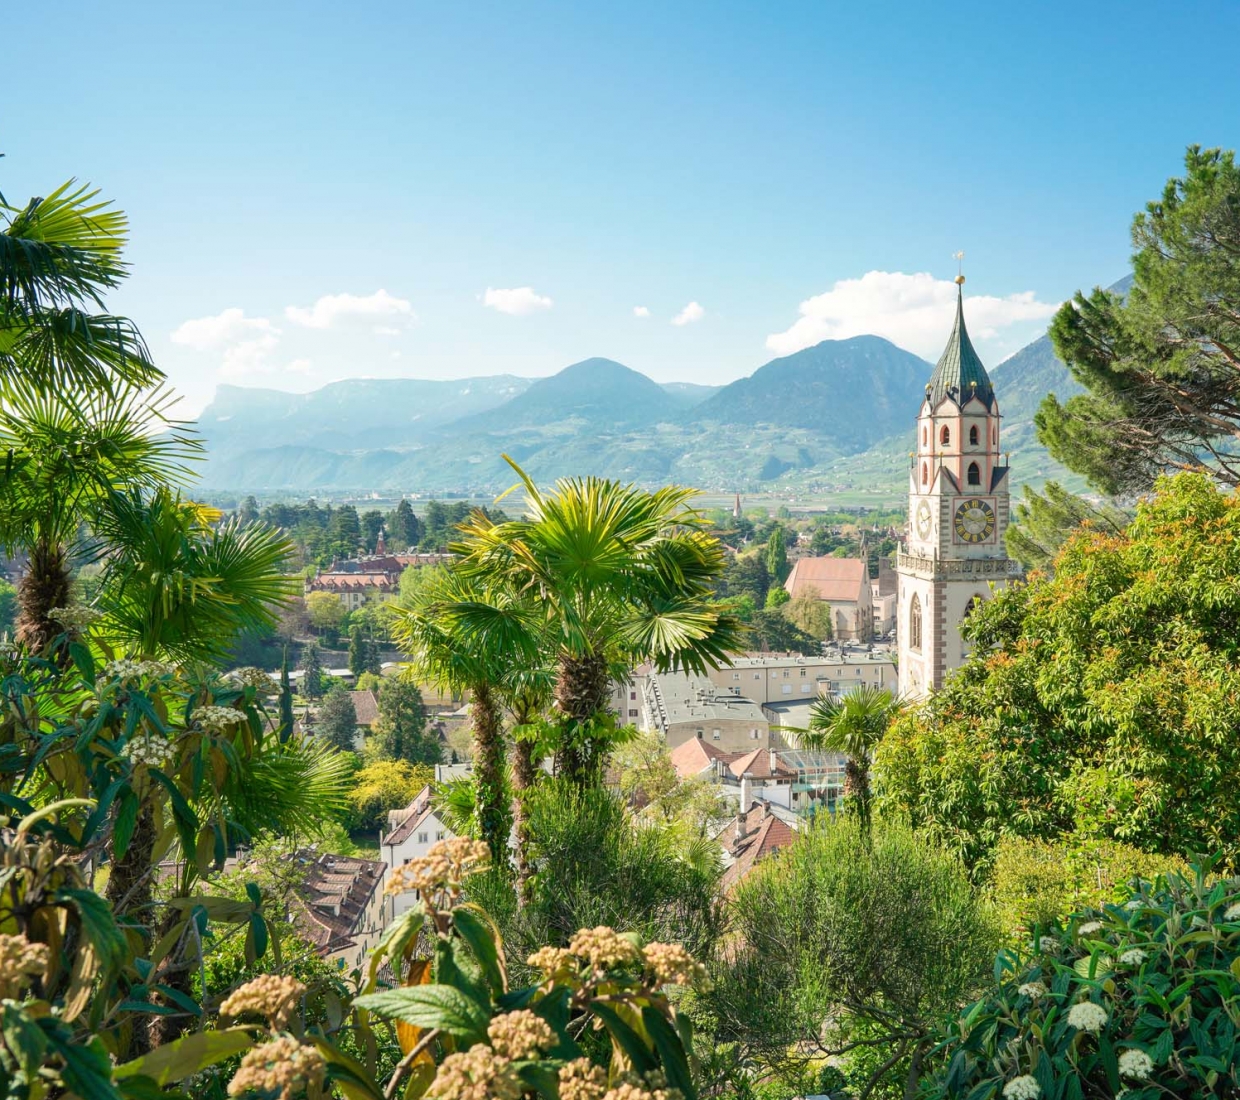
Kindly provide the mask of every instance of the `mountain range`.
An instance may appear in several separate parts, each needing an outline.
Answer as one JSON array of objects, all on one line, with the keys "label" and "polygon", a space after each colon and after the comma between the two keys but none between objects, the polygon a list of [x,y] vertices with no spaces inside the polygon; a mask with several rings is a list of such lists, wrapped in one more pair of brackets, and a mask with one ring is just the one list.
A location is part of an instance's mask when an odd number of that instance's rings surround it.
[{"label": "mountain range", "polygon": [[[506,375],[459,380],[349,379],[303,394],[222,385],[198,422],[210,448],[203,481],[210,490],[278,494],[381,492],[489,494],[508,487],[513,478],[500,453],[509,453],[540,481],[573,473],[592,473],[648,484],[676,481],[710,491],[903,492],[917,398],[932,369],[931,364],[878,336],[826,341],[762,365],[749,376],[720,387],[680,383],[661,384],[611,359],[591,358],[539,380]],[[1044,336],[991,370],[1005,418],[1004,445],[1013,452],[1013,480],[1036,484],[1065,474],[1036,442],[1031,418],[1046,392],[1067,396],[1079,389]]]}]

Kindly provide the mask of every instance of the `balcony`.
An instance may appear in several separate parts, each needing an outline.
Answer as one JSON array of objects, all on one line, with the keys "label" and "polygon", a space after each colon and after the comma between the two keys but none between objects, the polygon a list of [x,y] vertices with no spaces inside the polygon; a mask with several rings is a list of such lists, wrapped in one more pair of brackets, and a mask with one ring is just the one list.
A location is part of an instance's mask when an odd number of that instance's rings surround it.
[{"label": "balcony", "polygon": [[1019,562],[1008,559],[935,559],[902,553],[898,553],[896,567],[898,572],[907,573],[934,580],[963,577],[989,579],[1002,579],[1023,576],[1023,568]]}]

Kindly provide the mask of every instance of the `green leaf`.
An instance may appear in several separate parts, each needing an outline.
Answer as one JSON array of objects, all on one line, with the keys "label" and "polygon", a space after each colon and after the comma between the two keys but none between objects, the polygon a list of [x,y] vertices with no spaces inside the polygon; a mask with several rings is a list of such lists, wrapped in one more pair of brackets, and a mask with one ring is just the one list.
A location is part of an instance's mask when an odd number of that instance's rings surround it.
[{"label": "green leaf", "polygon": [[628,1024],[609,1006],[596,1000],[590,1002],[590,1009],[601,1020],[616,1043],[624,1052],[632,1063],[635,1070],[641,1074],[657,1068],[658,1064],[652,1053],[634,1029]]},{"label": "green leaf", "polygon": [[489,1012],[486,1006],[452,986],[440,985],[428,985],[386,990],[363,995],[354,1000],[355,1006],[426,1029],[438,1028],[457,1037],[471,1041],[479,1041],[484,1038],[489,1020]]},{"label": "green leaf", "polygon": [[116,1067],[112,1074],[118,1081],[130,1077],[143,1076],[151,1079],[160,1085],[175,1083],[252,1047],[256,1043],[250,1028],[233,1027],[219,1030],[198,1032],[165,1044],[145,1055]]},{"label": "green leaf", "polygon": [[326,1081],[337,1084],[347,1100],[384,1100],[384,1095],[361,1064],[319,1036],[314,1036],[312,1040],[327,1064]]},{"label": "green leaf", "polygon": [[113,829],[113,849],[117,860],[123,858],[127,850],[135,828],[140,804],[137,796],[130,788],[121,794]]},{"label": "green leaf", "polygon": [[122,965],[127,953],[127,941],[115,922],[111,909],[102,897],[89,890],[65,888],[57,891],[55,896],[58,901],[66,901],[75,908],[79,916],[84,933],[93,945],[105,970]]},{"label": "green leaf", "polygon": [[505,993],[506,983],[499,952],[499,933],[489,919],[471,907],[457,906],[453,911],[453,927],[470,948],[490,984],[493,996],[498,997]]},{"label": "green leaf", "polygon": [[371,955],[368,966],[367,979],[362,991],[368,993],[375,988],[378,971],[384,960],[388,958],[398,959],[415,942],[422,928],[425,918],[425,912],[419,905],[402,914],[385,929]]},{"label": "green leaf", "polygon": [[72,641],[68,647],[69,654],[74,664],[87,682],[92,686],[95,684],[96,673],[94,659],[88,646],[78,641]]},{"label": "green leaf", "polygon": [[642,1020],[655,1045],[670,1085],[683,1093],[685,1100],[696,1100],[696,1094],[685,1050],[681,1044],[680,1038],[662,1014],[655,1007],[643,1006],[642,1011]]},{"label": "green leaf", "polygon": [[266,922],[260,913],[256,912],[251,914],[249,921],[250,925],[250,933],[253,939],[253,946],[256,959],[261,959],[266,953],[269,941],[268,930]]},{"label": "green leaf", "polygon": [[52,1047],[65,1063],[61,1075],[66,1086],[84,1100],[119,1100],[120,1095],[112,1081],[113,1069],[106,1049],[98,1036],[94,1036],[86,1043],[68,1039],[53,1022],[51,1031],[47,1022],[41,1022]]},{"label": "green leaf", "polygon": [[45,1033],[13,1002],[5,1002],[0,1020],[0,1028],[5,1044],[29,1079],[33,1077],[41,1064],[47,1044]]}]

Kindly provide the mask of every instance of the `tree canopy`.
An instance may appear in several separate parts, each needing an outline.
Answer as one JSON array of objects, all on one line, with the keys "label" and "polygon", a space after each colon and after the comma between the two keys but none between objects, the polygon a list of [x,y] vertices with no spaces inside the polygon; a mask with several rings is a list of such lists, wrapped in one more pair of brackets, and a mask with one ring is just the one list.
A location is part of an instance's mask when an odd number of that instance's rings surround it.
[{"label": "tree canopy", "polygon": [[1162,480],[1122,535],[1086,528],[1069,540],[1056,560],[1053,576],[1035,574],[1028,585],[1009,587],[970,616],[965,628],[974,645],[974,656],[923,707],[898,721],[877,750],[876,771],[882,801],[909,814],[915,824],[959,850],[978,873],[985,871],[1002,834],[1049,839],[1063,833],[1122,841],[1147,851],[1169,853],[1222,852],[1230,866],[1240,858],[1240,692],[1240,496],[1221,492],[1201,473]]}]

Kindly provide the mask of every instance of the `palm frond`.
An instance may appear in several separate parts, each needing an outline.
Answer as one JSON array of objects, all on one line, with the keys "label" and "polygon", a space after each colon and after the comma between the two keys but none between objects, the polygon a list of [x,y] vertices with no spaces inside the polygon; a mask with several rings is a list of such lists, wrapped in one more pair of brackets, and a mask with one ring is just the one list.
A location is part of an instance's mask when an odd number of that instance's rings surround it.
[{"label": "palm frond", "polygon": [[334,816],[344,813],[353,781],[353,767],[348,758],[324,741],[297,737],[281,742],[278,738],[268,737],[263,740],[244,768],[230,773],[223,791],[223,804],[226,816],[250,836],[282,836],[291,833],[313,834]]}]

